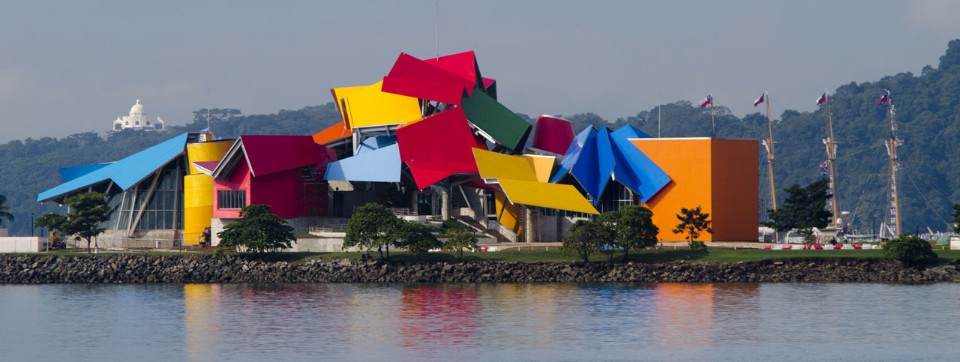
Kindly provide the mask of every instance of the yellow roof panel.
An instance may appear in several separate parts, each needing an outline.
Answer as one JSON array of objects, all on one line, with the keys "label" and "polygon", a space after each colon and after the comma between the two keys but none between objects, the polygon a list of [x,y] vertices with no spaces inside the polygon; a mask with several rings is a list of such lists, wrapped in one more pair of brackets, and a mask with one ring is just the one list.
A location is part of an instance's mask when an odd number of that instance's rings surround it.
[{"label": "yellow roof panel", "polygon": [[531,181],[536,181],[538,180],[530,161],[523,157],[507,155],[499,153],[474,148],[473,151],[481,178],[486,179],[511,179]]},{"label": "yellow roof panel", "polygon": [[342,115],[347,119],[350,128],[377,126],[382,125],[403,124],[421,119],[421,111],[418,99],[390,93],[381,92],[382,81],[371,85],[361,87],[339,88],[334,90],[335,97],[342,97],[337,101],[343,103]]},{"label": "yellow roof panel", "polygon": [[510,202],[520,204],[548,208],[594,214],[600,214],[572,185],[544,183],[500,178],[500,185]]},{"label": "yellow roof panel", "polygon": [[553,156],[529,155],[523,155],[522,157],[526,158],[535,172],[536,180],[543,183],[549,182],[555,162],[556,158]]}]

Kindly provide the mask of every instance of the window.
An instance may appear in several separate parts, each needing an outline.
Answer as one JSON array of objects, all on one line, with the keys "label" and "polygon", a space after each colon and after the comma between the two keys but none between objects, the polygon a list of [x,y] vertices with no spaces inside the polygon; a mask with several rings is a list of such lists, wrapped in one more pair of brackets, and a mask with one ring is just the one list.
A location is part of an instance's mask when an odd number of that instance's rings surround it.
[{"label": "window", "polygon": [[218,190],[218,209],[241,209],[246,206],[245,197],[245,190]]}]

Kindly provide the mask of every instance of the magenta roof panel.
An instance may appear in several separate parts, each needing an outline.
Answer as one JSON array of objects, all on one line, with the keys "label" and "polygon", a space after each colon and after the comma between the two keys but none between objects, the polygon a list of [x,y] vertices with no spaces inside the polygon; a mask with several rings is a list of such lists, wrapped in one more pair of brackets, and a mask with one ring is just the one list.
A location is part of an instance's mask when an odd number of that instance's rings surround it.
[{"label": "magenta roof panel", "polygon": [[326,147],[316,144],[311,136],[271,135],[244,135],[238,140],[242,145],[245,156],[251,168],[251,173],[255,176],[261,176],[315,164],[332,161]]},{"label": "magenta roof panel", "polygon": [[575,136],[571,122],[561,118],[543,115],[537,118],[532,147],[559,155],[565,154]]}]

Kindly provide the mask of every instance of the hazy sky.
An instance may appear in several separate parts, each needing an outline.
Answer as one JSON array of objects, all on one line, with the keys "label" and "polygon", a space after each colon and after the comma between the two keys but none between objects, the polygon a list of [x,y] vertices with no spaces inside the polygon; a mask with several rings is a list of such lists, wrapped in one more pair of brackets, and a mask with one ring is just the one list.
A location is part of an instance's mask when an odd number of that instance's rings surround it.
[{"label": "hazy sky", "polygon": [[764,91],[770,91],[775,116],[787,108],[810,112],[819,93],[852,81],[863,82],[905,71],[918,73],[924,65],[937,65],[950,39],[960,38],[960,1],[498,1],[439,1],[440,22],[436,23],[436,1],[30,1],[0,1],[0,142],[31,137],[62,136],[85,131],[105,131],[140,98],[149,117],[161,116],[169,125],[183,125],[192,119],[191,111],[204,107],[236,108],[247,114],[269,113],[331,102],[329,88],[368,84],[381,80],[401,51],[424,59],[436,54],[435,30],[438,24],[441,55],[475,49],[483,76],[497,78],[499,100],[514,111],[532,115],[595,112],[611,120],[677,100],[698,101],[709,93],[739,116],[755,111],[751,102]]}]

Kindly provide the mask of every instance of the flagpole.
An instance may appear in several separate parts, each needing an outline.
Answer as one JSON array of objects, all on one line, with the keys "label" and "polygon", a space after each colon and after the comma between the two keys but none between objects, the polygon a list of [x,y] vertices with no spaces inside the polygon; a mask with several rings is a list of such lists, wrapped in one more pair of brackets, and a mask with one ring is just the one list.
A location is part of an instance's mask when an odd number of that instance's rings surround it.
[{"label": "flagpole", "polygon": [[661,112],[662,96],[663,95],[658,93],[658,109],[657,107],[658,113],[658,138],[661,138]]},{"label": "flagpole", "polygon": [[[775,213],[777,210],[777,203],[774,178],[774,142],[772,130],[772,124],[770,100],[767,92],[764,93],[768,122],[768,132],[767,147],[768,155],[767,159],[768,165],[768,170],[772,204],[772,209]],[[776,242],[779,243],[780,239],[779,234],[775,229],[774,233]]]},{"label": "flagpole", "polygon": [[897,164],[898,158],[896,149],[898,141],[895,134],[896,128],[894,117],[894,106],[892,101],[892,97],[888,97],[888,110],[890,122],[890,138],[887,142],[888,149],[888,153],[890,157],[890,167],[891,193],[893,212],[893,216],[896,229],[895,230],[896,235],[893,237],[898,237],[902,233],[901,224],[899,198],[897,184]]},{"label": "flagpole", "polygon": [[714,101],[711,94],[710,96],[710,100],[711,118],[711,138],[715,138],[715,120]]},{"label": "flagpole", "polygon": [[833,196],[832,204],[833,220],[833,224],[835,228],[840,229],[842,226],[838,219],[839,214],[838,213],[839,206],[837,186],[835,171],[836,147],[832,125],[832,116],[829,92],[826,92],[826,97],[828,121],[829,137],[826,143],[828,159],[830,186]]}]

